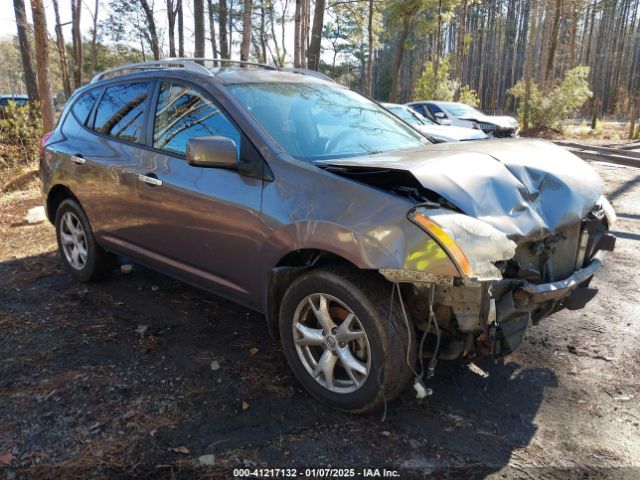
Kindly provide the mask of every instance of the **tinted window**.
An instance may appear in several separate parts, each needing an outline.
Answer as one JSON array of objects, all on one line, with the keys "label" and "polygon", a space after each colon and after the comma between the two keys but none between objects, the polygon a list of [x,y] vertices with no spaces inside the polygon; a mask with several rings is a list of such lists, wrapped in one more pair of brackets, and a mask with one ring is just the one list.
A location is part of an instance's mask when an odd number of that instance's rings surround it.
[{"label": "tinted window", "polygon": [[427,106],[430,112],[434,115],[439,112],[442,112],[442,109],[436,105],[434,104],[427,104]]},{"label": "tinted window", "polygon": [[216,105],[197,90],[183,85],[163,82],[160,91],[155,119],[153,145],[157,148],[180,154],[185,154],[188,140],[193,137],[210,136],[222,136],[230,138],[240,145],[240,135],[238,131],[224,115]]},{"label": "tinted window", "polygon": [[133,84],[118,85],[107,87],[103,96],[100,101],[96,112],[94,129],[98,132],[131,142],[140,142],[142,133],[145,104],[148,94],[148,83],[131,83]]},{"label": "tinted window", "polygon": [[94,89],[81,95],[75,102],[71,110],[73,114],[76,118],[81,124],[85,124],[89,115],[98,96],[98,90]]}]

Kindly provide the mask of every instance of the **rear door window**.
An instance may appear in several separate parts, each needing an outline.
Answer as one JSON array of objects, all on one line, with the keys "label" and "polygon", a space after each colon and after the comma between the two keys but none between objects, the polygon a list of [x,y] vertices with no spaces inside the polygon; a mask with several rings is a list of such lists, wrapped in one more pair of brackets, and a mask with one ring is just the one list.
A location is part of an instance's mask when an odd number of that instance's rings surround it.
[{"label": "rear door window", "polygon": [[77,121],[81,124],[85,125],[89,115],[92,110],[99,93],[100,89],[94,89],[84,93],[76,100],[71,109],[72,114],[75,116]]},{"label": "rear door window", "polygon": [[239,148],[241,137],[240,133],[216,105],[201,92],[192,87],[172,82],[163,82],[160,89],[154,125],[153,144],[154,148],[185,155],[187,142],[191,137],[212,136],[222,136],[232,139]]},{"label": "rear door window", "polygon": [[94,130],[98,132],[121,140],[138,143],[142,142],[142,135],[144,128],[144,117],[146,102],[148,97],[149,85],[148,81],[139,83],[121,84],[107,87],[98,105],[95,116]]}]

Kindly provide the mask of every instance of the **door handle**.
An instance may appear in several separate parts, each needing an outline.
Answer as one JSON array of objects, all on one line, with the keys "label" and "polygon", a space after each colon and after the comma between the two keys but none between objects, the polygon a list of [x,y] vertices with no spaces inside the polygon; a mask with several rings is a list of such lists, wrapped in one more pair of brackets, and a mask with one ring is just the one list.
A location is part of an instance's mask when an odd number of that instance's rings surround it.
[{"label": "door handle", "polygon": [[77,164],[81,165],[86,163],[86,159],[81,155],[83,154],[77,154],[75,155],[70,155],[72,161]]},{"label": "door handle", "polygon": [[148,173],[150,174],[139,174],[138,176],[138,180],[151,186],[160,186],[163,184],[162,180],[158,179],[156,175],[152,173]]}]

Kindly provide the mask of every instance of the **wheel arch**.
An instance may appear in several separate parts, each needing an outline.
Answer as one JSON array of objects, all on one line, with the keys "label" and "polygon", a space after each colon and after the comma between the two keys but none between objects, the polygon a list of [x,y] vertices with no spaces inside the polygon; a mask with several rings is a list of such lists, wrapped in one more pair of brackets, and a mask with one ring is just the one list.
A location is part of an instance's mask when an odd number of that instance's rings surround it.
[{"label": "wheel arch", "polygon": [[60,184],[58,184],[51,188],[47,196],[46,207],[46,211],[47,217],[52,224],[54,224],[57,210],[62,202],[67,199],[71,199],[77,202],[82,208],[82,206],[79,200],[67,186]]},{"label": "wheel arch", "polygon": [[[265,314],[269,333],[275,339],[279,338],[278,325],[279,312],[282,299],[286,290],[296,278],[306,271],[328,265],[343,265],[354,270],[363,272],[369,270],[364,270],[345,257],[326,249],[318,248],[303,248],[288,252],[282,256],[270,272],[265,297]],[[380,275],[376,272],[369,271],[373,274]]]}]

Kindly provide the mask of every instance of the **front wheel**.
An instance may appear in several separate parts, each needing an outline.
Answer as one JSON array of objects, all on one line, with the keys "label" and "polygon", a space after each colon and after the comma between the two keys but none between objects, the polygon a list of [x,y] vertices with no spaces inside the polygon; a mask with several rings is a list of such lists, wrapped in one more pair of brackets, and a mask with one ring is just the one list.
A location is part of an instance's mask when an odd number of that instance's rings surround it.
[{"label": "front wheel", "polygon": [[104,277],[115,267],[116,257],[112,254],[107,252],[96,243],[87,218],[79,204],[70,198],[62,202],[56,212],[55,226],[59,250],[65,267],[80,280],[84,282],[95,280]]},{"label": "front wheel", "polygon": [[[279,325],[283,349],[288,362],[298,381],[315,397],[334,408],[355,413],[368,413],[398,395],[407,385],[411,377],[411,369],[407,361],[408,344],[415,345],[413,335],[397,312],[390,312],[391,285],[373,273],[364,273],[347,267],[337,266],[313,270],[304,274],[293,282],[286,292],[281,305]],[[415,351],[409,351],[409,363],[415,362]]]}]

